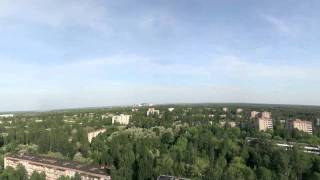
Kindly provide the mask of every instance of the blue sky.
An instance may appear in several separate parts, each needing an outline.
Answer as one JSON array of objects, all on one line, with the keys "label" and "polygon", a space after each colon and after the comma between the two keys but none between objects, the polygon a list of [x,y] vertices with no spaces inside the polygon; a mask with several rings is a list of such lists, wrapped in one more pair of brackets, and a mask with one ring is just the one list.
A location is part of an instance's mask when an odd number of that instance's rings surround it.
[{"label": "blue sky", "polygon": [[17,110],[41,110],[61,108],[133,104],[142,102],[159,103],[190,102],[242,102],[320,105],[320,63],[319,59],[320,23],[320,2],[316,0],[267,0],[263,1],[249,0],[139,0],[118,0],[114,1],[104,0],[0,0],[0,111]]}]

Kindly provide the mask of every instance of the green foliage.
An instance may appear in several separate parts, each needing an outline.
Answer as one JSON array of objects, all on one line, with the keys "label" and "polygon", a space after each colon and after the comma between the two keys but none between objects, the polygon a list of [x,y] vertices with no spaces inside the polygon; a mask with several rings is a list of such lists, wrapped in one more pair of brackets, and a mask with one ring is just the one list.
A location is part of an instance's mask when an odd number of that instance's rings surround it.
[{"label": "green foliage", "polygon": [[[2,160],[5,152],[27,152],[45,154],[52,157],[73,160],[85,163],[92,163],[109,168],[113,179],[133,180],[156,179],[157,176],[165,174],[199,180],[208,180],[259,179],[263,180],[278,179],[319,179],[320,169],[320,157],[304,153],[299,147],[295,147],[291,150],[286,150],[282,148],[278,148],[273,144],[280,142],[292,141],[320,145],[320,127],[315,126],[313,136],[296,130],[288,131],[281,119],[300,118],[314,121],[320,117],[320,108],[315,108],[274,106],[242,105],[245,110],[240,115],[236,113],[237,105],[230,105],[229,112],[223,112],[222,107],[227,105],[186,105],[176,106],[174,111],[168,112],[168,106],[159,106],[160,115],[146,116],[146,107],[140,108],[138,112],[131,112],[131,108],[91,109],[75,110],[23,115],[14,118],[10,124],[6,119],[0,126],[0,131],[8,135],[0,137],[0,155]],[[274,119],[274,130],[266,133],[259,132],[254,128],[254,122],[249,118],[251,110],[264,111],[271,111]],[[26,179],[26,171],[20,167],[15,170],[10,168],[3,169],[3,162],[0,161],[0,180],[19,179]],[[132,114],[129,126],[111,125],[111,116],[102,119],[102,115],[121,114]],[[99,128],[107,128],[106,132],[95,138],[89,143],[87,137],[87,132]],[[237,127],[233,128],[229,126],[219,126],[221,121],[237,123]],[[34,172],[29,179],[44,179],[44,175]],[[246,137],[259,138],[259,143],[247,143]],[[60,177],[60,180],[78,180],[81,176],[77,175],[73,177]],[[34,122],[38,119],[44,122]]]},{"label": "green foliage", "polygon": [[45,180],[46,178],[46,176],[44,172],[39,173],[35,171],[34,171],[30,177],[30,180]]},{"label": "green foliage", "polygon": [[62,176],[57,179],[59,180],[81,180],[81,176],[77,173],[72,177],[66,176]]}]

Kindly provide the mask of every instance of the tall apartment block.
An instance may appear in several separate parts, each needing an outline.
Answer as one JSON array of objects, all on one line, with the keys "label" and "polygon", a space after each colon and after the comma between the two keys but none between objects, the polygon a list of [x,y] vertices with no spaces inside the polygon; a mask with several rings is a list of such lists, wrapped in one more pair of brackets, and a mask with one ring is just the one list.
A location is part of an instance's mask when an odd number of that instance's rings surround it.
[{"label": "tall apartment block", "polygon": [[271,118],[271,112],[263,112],[259,113],[261,112],[252,111],[251,114],[251,118],[257,118],[255,123],[256,127],[260,130],[258,131],[267,131],[269,129],[273,130],[273,120]]},{"label": "tall apartment block", "polygon": [[311,134],[313,134],[313,126],[311,121],[307,121],[299,119],[294,119],[296,120],[291,120],[287,121],[287,126],[289,130],[297,129],[304,132]]}]

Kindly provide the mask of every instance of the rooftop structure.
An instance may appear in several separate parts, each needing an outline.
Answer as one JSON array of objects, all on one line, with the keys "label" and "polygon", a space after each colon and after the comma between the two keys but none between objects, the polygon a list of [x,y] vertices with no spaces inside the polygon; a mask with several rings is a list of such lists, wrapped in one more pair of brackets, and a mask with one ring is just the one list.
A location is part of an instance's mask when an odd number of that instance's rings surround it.
[{"label": "rooftop structure", "polygon": [[271,112],[267,112],[265,111],[261,113],[261,118],[266,119],[271,119]]},{"label": "rooftop structure", "polygon": [[117,123],[121,124],[122,125],[127,125],[129,124],[130,116],[131,115],[127,115],[122,114],[114,116],[112,118],[112,124]]},{"label": "rooftop structure", "polygon": [[251,117],[253,119],[257,117],[260,113],[261,112],[253,111],[252,110],[250,118]]},{"label": "rooftop structure", "polygon": [[293,120],[288,121],[287,126],[289,130],[297,129],[304,132],[311,134],[313,134],[313,129],[312,122],[310,121],[308,121],[297,119]]},{"label": "rooftop structure", "polygon": [[47,180],[55,180],[62,176],[66,176],[73,177],[77,172],[83,180],[111,180],[111,176],[103,170],[98,167],[78,163],[73,161],[65,160],[58,159],[49,157],[41,156],[26,154],[7,154],[4,158],[4,164],[5,168],[9,166],[15,168],[20,164],[24,166],[29,176],[35,171],[39,173],[44,172]]}]

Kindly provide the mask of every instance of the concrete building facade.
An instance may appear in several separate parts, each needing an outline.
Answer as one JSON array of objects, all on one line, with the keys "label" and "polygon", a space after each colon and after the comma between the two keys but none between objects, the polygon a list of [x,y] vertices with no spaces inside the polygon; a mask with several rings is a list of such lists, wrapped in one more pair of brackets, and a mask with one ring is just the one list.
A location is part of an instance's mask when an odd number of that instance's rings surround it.
[{"label": "concrete building facade", "polygon": [[313,126],[311,121],[307,121],[299,119],[294,119],[296,120],[290,120],[288,121],[287,126],[289,130],[298,129],[300,131],[307,132],[305,133],[313,134]]},{"label": "concrete building facade", "polygon": [[258,118],[256,121],[257,129],[258,127],[259,131],[268,131],[266,130],[271,129],[272,131],[273,127],[273,121],[272,119],[262,118]]},{"label": "concrete building facade", "polygon": [[88,136],[87,134],[88,138],[88,142],[91,143],[93,138],[97,137],[99,134],[106,132],[106,129],[99,129],[94,131],[88,132]]},{"label": "concrete building facade", "polygon": [[273,128],[273,120],[271,118],[271,112],[265,112],[267,111],[261,112],[262,113],[256,111],[252,111],[251,114],[251,118],[257,118],[255,124],[256,124],[256,128],[260,130],[258,131],[267,131],[268,129],[272,130]]}]

